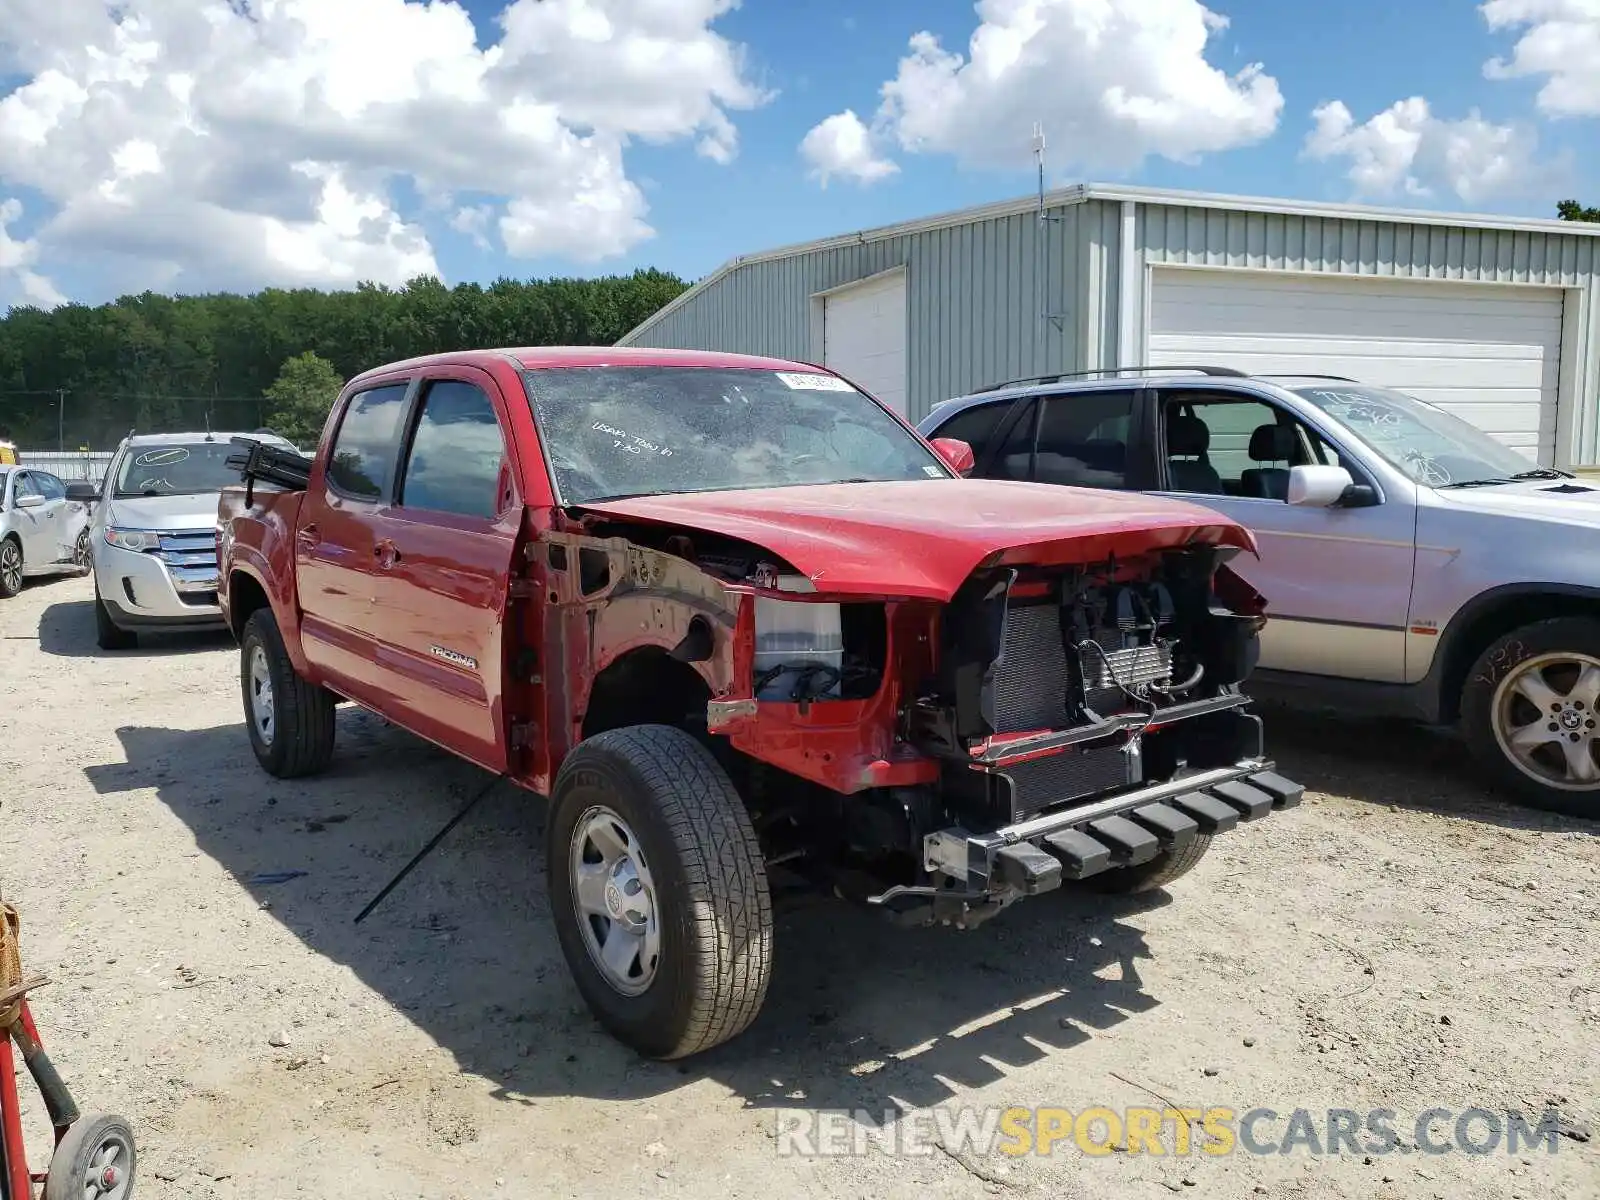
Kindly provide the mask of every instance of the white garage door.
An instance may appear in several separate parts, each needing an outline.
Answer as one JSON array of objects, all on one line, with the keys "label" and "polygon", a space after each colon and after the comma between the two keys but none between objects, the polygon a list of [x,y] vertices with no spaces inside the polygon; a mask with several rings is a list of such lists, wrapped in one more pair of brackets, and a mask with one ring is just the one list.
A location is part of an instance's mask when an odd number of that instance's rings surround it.
[{"label": "white garage door", "polygon": [[1333,279],[1267,273],[1156,269],[1153,273],[1148,363],[1152,365],[1200,364],[1229,366],[1261,374],[1316,373],[1339,375],[1404,391],[1444,407],[1546,465],[1554,460],[1563,294],[1558,289],[1369,279]]},{"label": "white garage door", "polygon": [[906,384],[906,278],[904,272],[896,271],[823,296],[823,363],[845,376],[903,415],[907,413]]}]

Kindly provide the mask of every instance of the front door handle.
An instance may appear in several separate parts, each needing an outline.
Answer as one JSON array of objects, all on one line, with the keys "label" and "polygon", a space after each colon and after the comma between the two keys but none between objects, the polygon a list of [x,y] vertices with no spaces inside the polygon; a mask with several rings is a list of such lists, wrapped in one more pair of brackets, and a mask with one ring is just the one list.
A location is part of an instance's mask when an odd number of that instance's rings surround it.
[{"label": "front door handle", "polygon": [[320,539],[316,525],[307,525],[297,530],[295,535],[296,545],[308,551],[314,550]]},{"label": "front door handle", "polygon": [[384,569],[392,568],[400,559],[400,553],[392,541],[385,539],[374,545],[374,555],[380,567]]}]

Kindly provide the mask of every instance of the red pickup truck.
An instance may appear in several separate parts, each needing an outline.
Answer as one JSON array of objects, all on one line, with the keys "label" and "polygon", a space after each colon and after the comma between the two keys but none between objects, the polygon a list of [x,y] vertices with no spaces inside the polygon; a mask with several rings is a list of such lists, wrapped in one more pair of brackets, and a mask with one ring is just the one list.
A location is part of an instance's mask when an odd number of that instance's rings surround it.
[{"label": "red pickup truck", "polygon": [[347,699],[550,800],[546,862],[558,938],[580,990],[605,1028],[646,1057],[679,1058],[733,1038],[755,1018],[769,983],[773,892],[780,883],[822,887],[881,907],[903,921],[974,926],[1018,899],[1070,885],[1122,891],[1162,886],[1195,865],[1214,835],[1299,802],[1302,788],[1273,771],[1241,685],[1253,667],[1265,603],[1225,563],[1255,545],[1247,530],[1202,507],[1134,494],[965,478],[972,452],[962,442],[926,442],[898,415],[826,368],[766,358],[671,350],[546,348],[452,353],[379,367],[345,386],[311,459],[244,439],[219,510],[220,602],[241,647],[243,700],[252,748],[265,770],[286,778],[321,770],[334,752],[335,704]]}]

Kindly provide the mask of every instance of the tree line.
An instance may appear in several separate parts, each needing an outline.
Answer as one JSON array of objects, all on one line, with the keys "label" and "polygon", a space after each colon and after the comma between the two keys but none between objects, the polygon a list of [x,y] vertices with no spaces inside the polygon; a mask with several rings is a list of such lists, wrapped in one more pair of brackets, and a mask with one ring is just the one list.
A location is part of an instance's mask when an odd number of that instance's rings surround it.
[{"label": "tree line", "polygon": [[420,277],[399,288],[367,284],[345,291],[268,289],[251,295],[222,294],[170,297],[147,292],[96,306],[69,304],[47,311],[31,307],[14,308],[0,320],[0,437],[28,448],[109,449],[131,429],[256,429],[296,409],[305,423],[306,392],[390,361],[443,350],[510,345],[609,345],[690,286],[675,275],[651,269],[592,279],[557,278],[446,286],[435,277]]}]

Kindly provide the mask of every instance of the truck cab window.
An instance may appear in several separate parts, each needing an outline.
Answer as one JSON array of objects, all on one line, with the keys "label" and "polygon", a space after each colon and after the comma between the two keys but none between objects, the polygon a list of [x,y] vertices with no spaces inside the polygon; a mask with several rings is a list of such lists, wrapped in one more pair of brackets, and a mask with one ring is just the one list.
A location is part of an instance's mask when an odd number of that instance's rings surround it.
[{"label": "truck cab window", "polygon": [[372,388],[351,397],[332,445],[327,467],[328,481],[334,490],[357,499],[376,501],[387,497],[400,437],[400,428],[408,385],[401,383]]},{"label": "truck cab window", "polygon": [[492,519],[500,508],[498,490],[505,450],[499,424],[490,398],[480,388],[465,382],[447,380],[431,383],[426,391],[404,472],[400,503],[406,507]]}]

